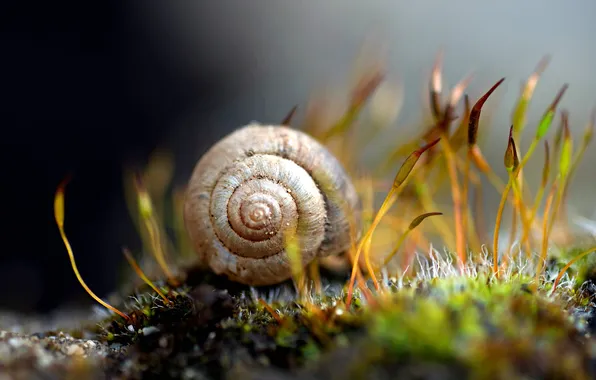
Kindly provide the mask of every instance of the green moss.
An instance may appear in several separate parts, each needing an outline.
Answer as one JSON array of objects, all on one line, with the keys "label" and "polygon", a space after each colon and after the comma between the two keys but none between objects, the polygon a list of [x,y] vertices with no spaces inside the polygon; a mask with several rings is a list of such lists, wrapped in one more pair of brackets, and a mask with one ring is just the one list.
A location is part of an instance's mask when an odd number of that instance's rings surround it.
[{"label": "green moss", "polygon": [[406,279],[401,287],[391,280],[375,304],[368,304],[359,294],[350,308],[345,307],[343,289],[303,300],[296,299],[278,299],[265,307],[250,288],[229,284],[233,292],[227,291],[226,280],[213,276],[205,276],[178,289],[163,289],[173,304],[167,305],[157,295],[150,292],[139,293],[125,305],[134,322],[131,327],[119,317],[106,320],[97,331],[99,338],[110,344],[118,343],[129,347],[125,369],[121,358],[114,358],[108,372],[124,376],[180,376],[189,367],[209,378],[223,378],[224,374],[241,368],[252,373],[269,368],[293,372],[321,373],[328,366],[338,365],[326,358],[338,355],[352,355],[349,361],[342,364],[340,372],[350,378],[370,378],[383,368],[398,372],[414,366],[423,366],[469,378],[542,378],[549,377],[582,379],[593,377],[596,357],[589,326],[593,305],[584,293],[564,285],[554,297],[548,297],[546,282],[534,293],[526,287],[534,279],[521,271],[499,281],[484,273],[480,265],[476,277],[456,276],[427,279]]}]

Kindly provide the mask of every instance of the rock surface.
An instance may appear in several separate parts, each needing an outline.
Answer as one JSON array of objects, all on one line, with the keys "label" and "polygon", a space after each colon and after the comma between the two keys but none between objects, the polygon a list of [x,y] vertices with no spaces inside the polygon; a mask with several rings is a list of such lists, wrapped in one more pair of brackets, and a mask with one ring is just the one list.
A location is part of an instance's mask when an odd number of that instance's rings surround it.
[{"label": "rock surface", "polygon": [[101,378],[102,368],[104,360],[109,354],[113,354],[115,350],[96,340],[78,339],[60,331],[54,335],[44,336],[40,334],[28,335],[1,330],[0,335],[0,379],[56,379],[71,378],[90,379]]}]

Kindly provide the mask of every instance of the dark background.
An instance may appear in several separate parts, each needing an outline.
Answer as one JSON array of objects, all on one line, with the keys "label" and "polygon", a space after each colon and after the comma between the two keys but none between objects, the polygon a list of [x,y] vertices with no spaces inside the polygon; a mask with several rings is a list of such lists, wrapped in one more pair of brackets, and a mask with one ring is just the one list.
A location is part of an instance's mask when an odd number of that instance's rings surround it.
[{"label": "dark background", "polygon": [[[92,304],[76,280],[53,219],[53,197],[57,185],[69,172],[74,176],[66,192],[66,229],[87,284],[101,297],[116,286],[122,260],[121,246],[140,247],[123,198],[122,169],[126,163],[142,163],[155,148],[167,148],[176,155],[176,183],[184,183],[200,155],[224,134],[252,120],[277,123],[295,103],[303,105],[314,92],[329,90],[328,95],[345,94],[345,83],[361,45],[373,33],[386,45],[390,83],[406,89],[400,120],[370,153],[374,155],[417,132],[407,128],[419,116],[429,71],[439,48],[445,50],[444,71],[446,89],[472,71],[476,75],[467,93],[475,100],[501,76],[507,79],[495,95],[493,124],[481,127],[485,134],[484,154],[496,168],[501,166],[512,108],[521,85],[544,54],[553,56],[529,109],[528,125],[535,125],[563,82],[571,84],[561,104],[570,111],[573,134],[579,136],[596,101],[596,47],[594,43],[596,4],[591,0],[566,3],[555,0],[502,1],[483,4],[474,0],[409,2],[344,0],[289,2],[266,0],[172,1],[162,2],[33,2],[3,1],[0,6],[0,174],[0,309],[48,311],[63,303]],[[590,149],[571,190],[572,214],[589,218],[596,218],[594,188],[596,149]],[[485,199],[488,219],[494,214],[500,197],[490,192]],[[531,181],[539,180],[542,155],[538,153],[528,172]]]},{"label": "dark background", "polygon": [[[96,293],[103,294],[114,287],[122,257],[119,252],[122,244],[139,247],[123,198],[122,167],[127,162],[142,162],[154,148],[168,145],[172,132],[167,126],[190,108],[197,114],[206,114],[224,102],[227,88],[241,86],[241,77],[222,65],[218,68],[197,66],[191,71],[173,70],[147,35],[145,26],[136,22],[132,10],[115,1],[89,5],[85,2],[40,2],[34,5],[2,2],[1,9],[0,107],[2,180],[0,191],[2,223],[0,265],[0,308],[47,311],[74,296],[87,300],[74,276],[53,218],[53,196],[59,182],[70,172],[73,176],[66,193],[66,229],[85,280]],[[207,124],[195,128],[208,128]]]}]

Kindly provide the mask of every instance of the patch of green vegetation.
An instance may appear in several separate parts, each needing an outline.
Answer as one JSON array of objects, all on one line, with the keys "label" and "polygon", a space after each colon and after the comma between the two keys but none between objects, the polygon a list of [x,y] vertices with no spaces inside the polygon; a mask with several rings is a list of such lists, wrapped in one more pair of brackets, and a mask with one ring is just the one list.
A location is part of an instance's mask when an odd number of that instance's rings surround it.
[{"label": "patch of green vegetation", "polygon": [[[224,379],[226,374],[242,371],[253,374],[270,369],[283,370],[288,375],[320,374],[339,365],[329,359],[336,355],[350,355],[350,360],[337,367],[337,378],[367,379],[383,369],[407,374],[411,366],[436,368],[435,375],[445,372],[476,379],[551,378],[587,379],[595,376],[596,354],[593,349],[596,345],[584,314],[560,297],[548,297],[541,291],[533,293],[526,287],[532,276],[517,272],[506,281],[499,281],[489,275],[436,277],[406,280],[402,285],[388,279],[387,289],[374,304],[368,304],[359,291],[355,295],[357,301],[347,308],[343,292],[300,298],[279,299],[269,303],[262,301],[266,296],[249,288],[239,289],[232,294],[225,290],[225,279],[188,284],[184,289],[167,291],[171,303],[168,307],[156,293],[148,292],[135,297],[125,310],[135,323],[128,325],[117,315],[104,323],[100,338],[110,344],[118,343],[129,347],[125,361],[119,356],[112,358],[108,373],[131,378],[159,376],[178,377],[190,370],[212,379]],[[204,279],[216,279],[211,274]]]},{"label": "patch of green vegetation", "polygon": [[[384,302],[382,312],[373,312],[369,330],[372,345],[380,345],[395,361],[428,360],[432,362],[459,363],[468,370],[471,378],[544,378],[548,376],[559,378],[589,378],[594,374],[586,364],[596,359],[585,346],[594,343],[577,331],[573,316],[558,302],[524,291],[520,284],[484,284],[474,279],[463,285],[460,291],[454,291],[452,284],[442,285],[450,280],[441,279],[424,294],[417,291],[399,292],[388,301]],[[565,346],[565,352],[560,351]]]}]

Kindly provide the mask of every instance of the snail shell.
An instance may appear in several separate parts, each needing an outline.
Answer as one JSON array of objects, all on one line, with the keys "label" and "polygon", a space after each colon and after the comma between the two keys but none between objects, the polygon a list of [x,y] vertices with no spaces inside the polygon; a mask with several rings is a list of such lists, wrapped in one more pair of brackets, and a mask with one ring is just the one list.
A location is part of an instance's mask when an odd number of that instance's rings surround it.
[{"label": "snail shell", "polygon": [[196,165],[188,185],[184,208],[185,225],[194,247],[202,262],[210,266],[215,273],[224,274],[234,281],[256,286],[273,284],[289,279],[292,272],[291,263],[285,250],[288,232],[293,233],[300,248],[303,265],[318,257],[341,253],[351,245],[350,231],[357,231],[360,224],[360,202],[354,187],[341,164],[325,147],[305,133],[284,126],[266,126],[253,123],[230,134],[211,147]]}]

